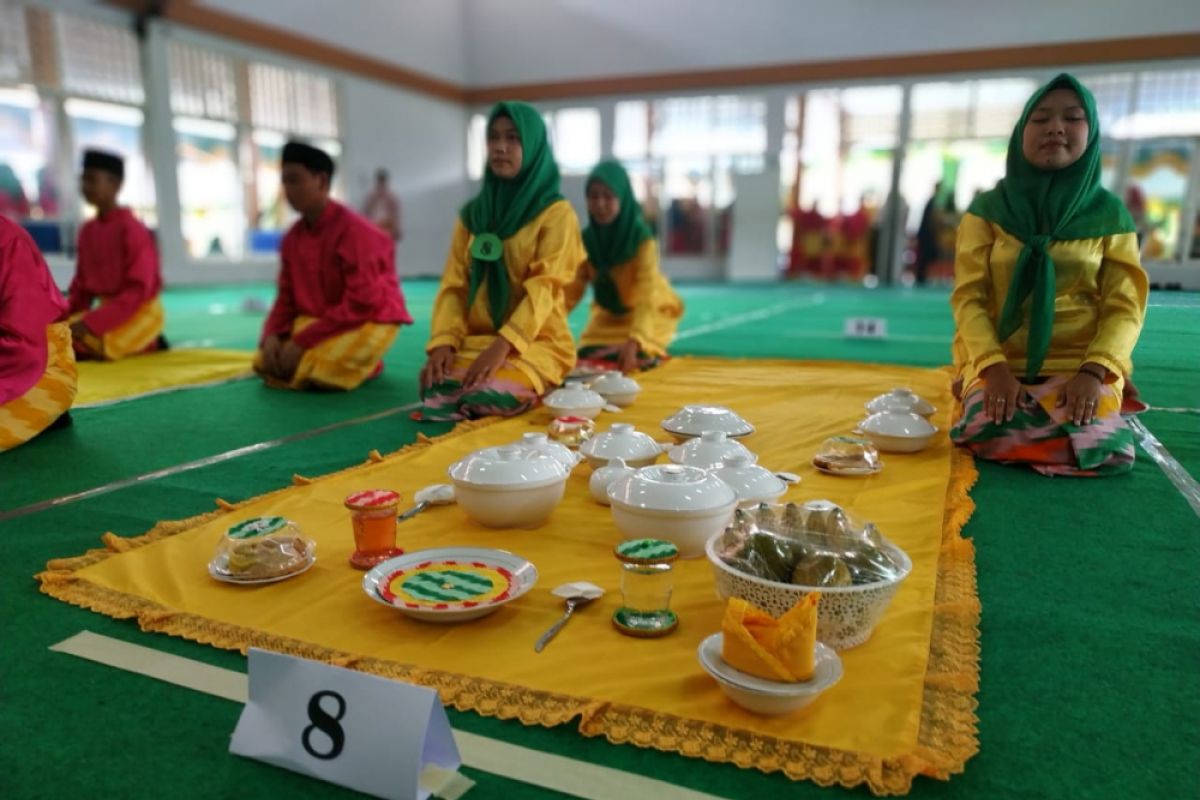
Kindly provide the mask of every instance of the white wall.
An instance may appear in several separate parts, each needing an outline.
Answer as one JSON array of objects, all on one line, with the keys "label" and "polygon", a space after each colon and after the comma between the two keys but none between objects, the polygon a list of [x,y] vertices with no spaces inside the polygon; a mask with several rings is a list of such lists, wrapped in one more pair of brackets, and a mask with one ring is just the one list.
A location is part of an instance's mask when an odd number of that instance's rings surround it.
[{"label": "white wall", "polygon": [[465,200],[466,111],[460,106],[429,99],[369,81],[348,78],[343,81],[344,161],[343,185],[352,205],[361,208],[362,200],[372,184],[375,170],[382,166],[391,174],[391,186],[402,202],[404,238],[399,247],[397,263],[401,276],[441,275],[457,210]]},{"label": "white wall", "polygon": [[461,85],[467,81],[466,61],[463,55],[463,7],[460,0],[308,0],[201,0],[198,4],[248,19]]},{"label": "white wall", "polygon": [[938,0],[580,0],[463,0],[468,82],[474,87],[855,58],[1200,31],[1200,5],[1194,0]]}]

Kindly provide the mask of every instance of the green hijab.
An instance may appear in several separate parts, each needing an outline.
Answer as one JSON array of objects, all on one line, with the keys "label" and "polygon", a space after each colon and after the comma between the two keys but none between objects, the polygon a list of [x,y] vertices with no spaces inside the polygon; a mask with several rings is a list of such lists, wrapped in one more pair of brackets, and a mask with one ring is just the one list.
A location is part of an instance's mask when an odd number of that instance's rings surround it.
[{"label": "green hijab", "polygon": [[474,236],[468,295],[468,309],[473,304],[479,289],[486,284],[490,312],[494,326],[499,330],[508,316],[511,291],[507,270],[503,260],[503,240],[508,239],[551,204],[561,199],[559,172],[549,143],[541,114],[529,104],[512,101],[496,103],[488,118],[488,128],[499,116],[511,119],[520,137],[523,154],[522,165],[516,177],[507,180],[497,176],[485,165],[483,184],[477,196],[461,208],[460,217],[463,224]]},{"label": "green hijab", "polygon": [[[1027,298],[1029,326],[1026,378],[1031,381],[1038,375],[1048,351],[1055,317],[1055,266],[1048,250],[1051,242],[1094,238],[1135,231],[1133,220],[1119,199],[1101,186],[1101,159],[1099,122],[1094,97],[1076,78],[1064,72],[1036,91],[1028,101],[1010,139],[1005,176],[993,190],[982,194],[970,205],[969,212],[998,225],[1025,243],[1017,260],[997,327],[1000,340],[1005,341],[1023,325]],[[1061,88],[1074,90],[1085,110],[1089,130],[1086,150],[1076,162],[1060,170],[1042,170],[1026,161],[1022,145],[1024,127],[1037,105],[1050,91]]]},{"label": "green hijab", "polygon": [[593,286],[596,302],[611,313],[621,316],[629,311],[621,300],[611,272],[612,268],[630,261],[642,243],[654,235],[643,220],[641,207],[633,193],[627,172],[618,161],[608,160],[600,163],[588,174],[587,187],[596,182],[602,183],[615,194],[619,203],[618,216],[611,222],[603,226],[589,216],[589,226],[581,233],[589,260],[595,269]]}]

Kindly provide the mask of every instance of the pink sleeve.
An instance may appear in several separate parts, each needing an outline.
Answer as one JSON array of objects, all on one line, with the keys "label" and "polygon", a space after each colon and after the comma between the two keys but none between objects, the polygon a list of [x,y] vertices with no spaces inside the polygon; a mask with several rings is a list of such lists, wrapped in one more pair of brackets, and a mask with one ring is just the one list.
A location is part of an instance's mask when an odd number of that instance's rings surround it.
[{"label": "pink sleeve", "polygon": [[265,321],[260,342],[270,336],[278,336],[285,337],[290,334],[296,317],[296,313],[291,266],[290,250],[288,237],[285,237],[281,247],[281,268],[277,283],[277,294],[273,305]]},{"label": "pink sleeve", "polygon": [[[294,341],[307,350],[322,341],[371,321],[384,293],[389,291],[385,276],[395,272],[392,242],[370,231],[348,226],[334,256],[343,278],[343,290],[340,302],[326,310],[320,318],[294,337]],[[384,240],[388,246],[381,246]]]},{"label": "pink sleeve", "polygon": [[66,304],[38,251],[29,244],[17,240],[11,242],[0,255],[0,405],[24,394],[38,381],[45,370],[48,356],[46,330],[48,325],[66,316]]},{"label": "pink sleeve", "polygon": [[161,288],[158,256],[152,235],[141,223],[131,218],[121,232],[125,250],[125,269],[123,283],[117,294],[86,315],[83,320],[89,330],[98,336],[118,327],[131,319],[141,306],[158,295]]}]

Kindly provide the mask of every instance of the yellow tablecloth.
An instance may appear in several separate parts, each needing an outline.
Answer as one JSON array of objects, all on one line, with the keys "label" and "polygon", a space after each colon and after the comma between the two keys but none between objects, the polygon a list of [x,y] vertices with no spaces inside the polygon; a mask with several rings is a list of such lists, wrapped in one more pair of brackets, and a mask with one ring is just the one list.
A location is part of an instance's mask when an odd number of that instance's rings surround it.
[{"label": "yellow tablecloth", "polygon": [[[438,687],[446,704],[547,726],[580,716],[582,733],[811,779],[823,784],[867,784],[878,793],[905,793],[916,773],[948,778],[977,750],[973,695],[977,687],[978,615],[972,548],[958,533],[973,508],[966,492],[975,474],[968,455],[955,454],[945,436],[951,405],[946,372],[859,364],[676,359],[640,379],[645,389],[634,407],[619,415],[603,415],[599,427],[623,420],[658,434],[657,423],[686,401],[731,405],[758,427],[746,442],[770,468],[803,475],[786,500],[831,499],[874,523],[913,558],[914,568],[868,643],[842,653],[846,677],[811,707],[795,715],[766,719],[732,706],[696,662],[697,643],[719,628],[722,606],[714,595],[710,565],[703,559],[678,564],[673,606],[681,621],[675,634],[660,640],[631,639],[615,632],[608,621],[620,601],[618,564],[610,552],[619,537],[608,512],[588,497],[586,466],[571,477],[565,498],[546,525],[534,531],[490,530],[473,524],[457,506],[435,508],[401,525],[401,544],[410,550],[447,545],[497,546],[520,554],[538,566],[540,583],[526,596],[481,620],[451,627],[419,623],[369,600],[360,590],[361,573],[346,565],[353,541],[342,499],[354,489],[390,486],[410,498],[415,490],[442,477],[448,465],[475,448],[514,440],[524,432],[544,429],[544,410],[494,424],[469,423],[430,445],[420,444],[388,457],[182,522],[164,523],[139,540],[105,537],[109,549],[51,563],[41,577],[44,592],[113,616],[136,616],[142,626],[230,648],[266,647]],[[834,478],[817,473],[807,464],[820,440],[853,428],[865,401],[884,389],[905,384],[940,407],[934,420],[943,430],[934,446],[917,455],[885,455],[885,470],[874,478]],[[303,577],[264,587],[234,587],[211,580],[205,568],[223,531],[241,519],[278,513],[297,521],[318,543],[318,563]],[[588,580],[609,589],[607,596],[582,610],[543,653],[534,655],[532,643],[561,614],[562,602],[549,593],[557,584]]]},{"label": "yellow tablecloth", "polygon": [[252,375],[253,352],[211,349],[179,349],[134,356],[115,362],[78,361],[78,391],[73,407],[98,405],[205,384],[236,379]]}]

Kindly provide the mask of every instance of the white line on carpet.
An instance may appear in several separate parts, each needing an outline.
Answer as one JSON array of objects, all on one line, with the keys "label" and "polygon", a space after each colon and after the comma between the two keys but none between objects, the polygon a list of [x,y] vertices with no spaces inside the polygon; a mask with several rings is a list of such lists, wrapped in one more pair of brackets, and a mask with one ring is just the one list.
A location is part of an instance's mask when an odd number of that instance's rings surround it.
[{"label": "white line on carpet", "polygon": [[826,302],[826,296],[819,292],[811,296],[777,304],[750,312],[746,312],[728,317],[679,332],[675,337],[675,342],[739,326],[746,323],[759,321],[773,317],[790,310],[820,305]]},{"label": "white line on carpet", "polygon": [[1200,485],[1150,431],[1140,419],[1133,417],[1128,420],[1138,438],[1142,448],[1160,467],[1198,516],[1200,516]]},{"label": "white line on carpet", "polygon": [[[951,344],[952,336],[946,335],[942,336],[934,335],[906,334],[898,334],[888,333],[884,339],[862,339],[857,341],[871,342],[875,343],[880,342],[939,343]],[[777,335],[787,338],[804,339],[838,340],[849,339],[844,333],[833,331],[787,331]]]},{"label": "white line on carpet", "polygon": [[[633,798],[654,798],[658,800],[721,800],[717,796],[695,791],[652,778],[515,745],[452,728],[464,766],[588,800],[629,800]],[[245,674],[85,631],[50,647],[53,651],[65,653],[243,704],[247,699],[248,679]]]},{"label": "white line on carpet", "polygon": [[0,522],[42,511],[174,475],[234,459],[242,456],[264,451],[292,442],[304,440],[343,428],[374,421],[419,408],[422,403],[417,402],[356,418],[333,423],[325,426],[254,444],[116,481],[79,492],[35,503],[0,513]]}]

